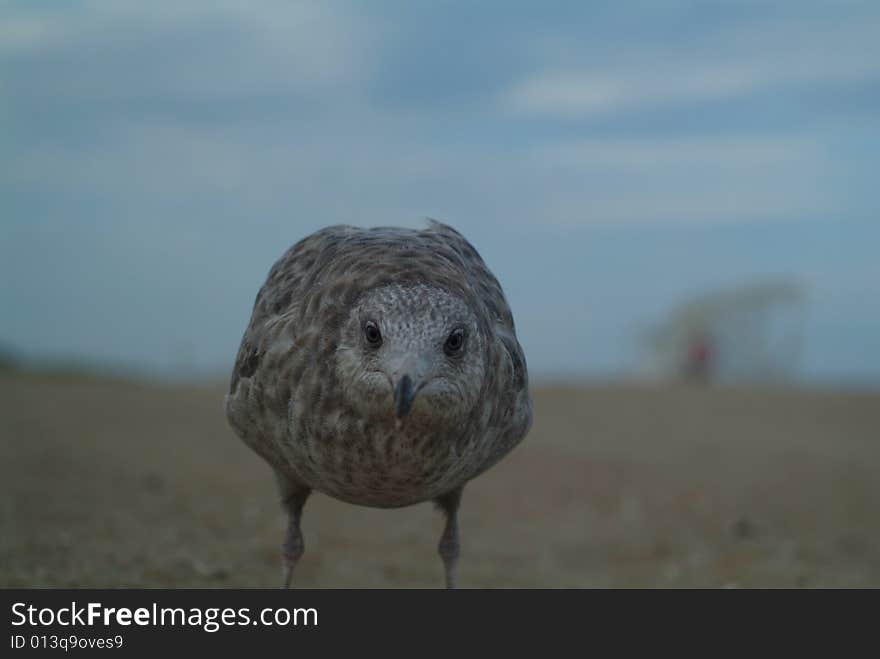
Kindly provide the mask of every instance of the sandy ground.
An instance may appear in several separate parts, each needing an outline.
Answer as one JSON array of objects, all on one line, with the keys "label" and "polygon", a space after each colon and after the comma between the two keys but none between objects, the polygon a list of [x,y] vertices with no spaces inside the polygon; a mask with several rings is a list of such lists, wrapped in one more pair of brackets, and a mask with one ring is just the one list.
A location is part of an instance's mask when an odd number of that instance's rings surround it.
[{"label": "sandy ground", "polygon": [[[623,386],[535,387],[536,423],[530,436],[511,456],[467,488],[461,516],[462,546],[459,580],[463,587],[805,587],[880,586],[880,394]],[[0,374],[0,586],[123,587],[275,587],[279,580],[278,548],[284,523],[269,469],[228,430],[222,412],[222,387],[163,387],[85,378]],[[442,585],[441,564],[434,551],[443,520],[430,504],[392,511],[353,507],[316,494],[309,503],[304,522],[307,550],[297,572],[297,584],[309,587],[437,587]]]}]

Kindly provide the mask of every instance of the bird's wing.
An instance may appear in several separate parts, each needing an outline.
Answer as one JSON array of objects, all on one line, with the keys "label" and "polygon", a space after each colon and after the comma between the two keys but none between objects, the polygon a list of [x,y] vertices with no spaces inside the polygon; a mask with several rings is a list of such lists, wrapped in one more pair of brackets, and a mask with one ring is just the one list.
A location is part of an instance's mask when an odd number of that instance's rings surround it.
[{"label": "bird's wing", "polygon": [[490,319],[489,331],[496,340],[490,348],[489,362],[496,370],[496,377],[492,379],[493,391],[488,394],[496,403],[490,424],[493,437],[491,450],[478,473],[482,473],[497,462],[525,437],[531,427],[533,414],[528,388],[528,373],[524,352],[517,338],[512,314],[499,282],[490,271],[474,247],[459,233],[453,228],[431,219],[428,230],[443,236],[448,245],[461,256],[467,270],[467,277],[478,298]]},{"label": "bird's wing", "polygon": [[235,391],[240,378],[252,378],[259,372],[263,356],[268,352],[273,342],[278,339],[277,330],[282,321],[296,322],[305,293],[315,284],[315,274],[320,268],[327,245],[333,242],[338,233],[345,231],[348,227],[329,227],[307,237],[293,245],[273,264],[264,283],[258,292],[253,307],[251,319],[243,337],[235,363],[231,380],[230,392]]},{"label": "bird's wing", "polygon": [[475,293],[494,322],[515,333],[513,317],[501,287],[498,281],[488,268],[477,250],[454,228],[430,218],[428,231],[439,235],[448,247],[460,256],[463,266],[467,271],[467,278],[473,288]]},{"label": "bird's wing", "polygon": [[279,464],[278,450],[272,443],[287,434],[287,428],[277,428],[278,419],[288,420],[293,384],[315,360],[314,354],[319,350],[320,329],[311,325],[305,312],[310,292],[321,285],[322,272],[332,260],[334,249],[345,236],[357,231],[354,227],[340,225],[323,229],[296,243],[275,262],[255,299],[251,319],[242,339],[234,365],[225,405],[227,418],[239,436],[271,463]]}]

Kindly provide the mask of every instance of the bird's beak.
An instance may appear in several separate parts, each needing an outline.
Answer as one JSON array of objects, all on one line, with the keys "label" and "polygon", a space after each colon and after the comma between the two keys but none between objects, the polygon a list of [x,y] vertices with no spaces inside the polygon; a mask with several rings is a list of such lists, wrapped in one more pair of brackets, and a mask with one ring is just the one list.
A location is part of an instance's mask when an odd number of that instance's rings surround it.
[{"label": "bird's beak", "polygon": [[410,414],[416,396],[420,390],[430,367],[421,357],[410,353],[401,355],[396,359],[392,361],[389,379],[392,386],[394,414],[399,424],[402,419]]},{"label": "bird's beak", "polygon": [[408,415],[411,409],[416,393],[416,389],[411,378],[408,374],[404,374],[398,381],[394,389],[394,408],[396,417],[400,419]]}]

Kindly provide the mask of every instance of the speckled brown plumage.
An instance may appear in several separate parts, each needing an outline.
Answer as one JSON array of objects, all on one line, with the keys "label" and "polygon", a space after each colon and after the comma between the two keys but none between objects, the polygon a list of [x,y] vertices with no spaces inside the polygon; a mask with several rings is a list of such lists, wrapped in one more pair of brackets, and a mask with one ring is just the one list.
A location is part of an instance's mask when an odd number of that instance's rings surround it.
[{"label": "speckled brown plumage", "polygon": [[336,226],[322,229],[294,245],[275,263],[259,293],[235,363],[226,404],[226,416],[238,435],[274,468],[291,521],[284,547],[287,583],[303,548],[299,520],[305,500],[312,489],[350,503],[378,507],[398,507],[433,499],[447,514],[447,527],[440,544],[450,586],[454,585],[454,567],[458,552],[456,513],[463,485],[493,465],[522,440],[530,427],[532,414],[525,357],[516,338],[512,315],[500,286],[474,248],[454,229],[432,221],[425,230]]}]

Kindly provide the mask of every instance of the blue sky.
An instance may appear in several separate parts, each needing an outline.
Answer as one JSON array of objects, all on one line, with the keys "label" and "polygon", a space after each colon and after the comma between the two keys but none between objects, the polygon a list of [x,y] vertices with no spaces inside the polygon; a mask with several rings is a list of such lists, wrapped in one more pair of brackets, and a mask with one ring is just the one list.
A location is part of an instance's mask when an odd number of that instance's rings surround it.
[{"label": "blue sky", "polygon": [[532,370],[539,376],[622,374],[637,367],[637,332],[664,317],[671,305],[706,290],[782,275],[803,282],[810,296],[800,375],[810,381],[880,383],[880,201],[880,4],[873,2],[483,2],[228,2],[0,2],[0,343],[33,355],[127,364],[150,374],[224,372],[232,360],[256,290],[273,260],[297,239],[328,223],[419,226],[427,215],[452,223],[469,237],[503,281]]}]

